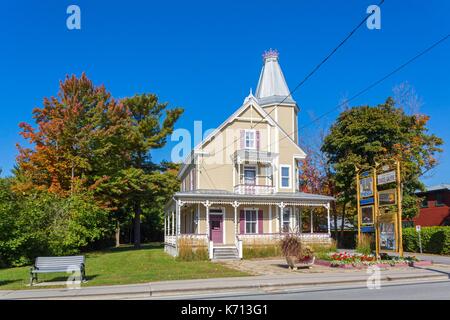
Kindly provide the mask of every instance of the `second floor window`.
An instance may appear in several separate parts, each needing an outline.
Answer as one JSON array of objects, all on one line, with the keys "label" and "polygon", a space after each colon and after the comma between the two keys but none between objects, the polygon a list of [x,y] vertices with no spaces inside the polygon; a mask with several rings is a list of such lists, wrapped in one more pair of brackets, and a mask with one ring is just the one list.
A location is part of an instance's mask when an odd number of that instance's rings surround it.
[{"label": "second floor window", "polygon": [[428,199],[426,198],[422,200],[421,204],[421,208],[427,208],[428,206]]},{"label": "second floor window", "polygon": [[290,188],[290,166],[281,166],[281,187],[284,188]]},{"label": "second floor window", "polygon": [[245,149],[256,149],[256,135],[255,130],[245,130]]},{"label": "second floor window", "polygon": [[256,168],[254,167],[244,167],[244,184],[249,185],[255,185],[256,183]]},{"label": "second floor window", "polygon": [[443,198],[443,194],[441,193],[437,193],[436,196],[436,201],[435,206],[444,206]]}]

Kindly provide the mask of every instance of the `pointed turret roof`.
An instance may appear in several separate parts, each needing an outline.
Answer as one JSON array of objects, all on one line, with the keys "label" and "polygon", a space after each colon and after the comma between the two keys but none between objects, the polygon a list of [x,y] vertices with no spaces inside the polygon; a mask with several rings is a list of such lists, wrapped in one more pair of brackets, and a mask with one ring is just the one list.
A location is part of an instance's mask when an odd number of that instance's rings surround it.
[{"label": "pointed turret roof", "polygon": [[278,61],[279,55],[277,51],[271,49],[263,54],[264,63],[261,72],[256,92],[256,97],[261,106],[283,102],[289,104],[296,104],[292,97],[288,96],[290,92]]}]

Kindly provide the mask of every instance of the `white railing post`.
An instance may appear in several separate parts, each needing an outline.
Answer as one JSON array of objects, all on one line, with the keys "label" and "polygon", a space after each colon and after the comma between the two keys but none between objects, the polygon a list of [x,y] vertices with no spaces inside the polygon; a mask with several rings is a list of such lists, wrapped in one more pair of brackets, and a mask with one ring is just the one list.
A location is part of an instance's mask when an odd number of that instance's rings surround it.
[{"label": "white railing post", "polygon": [[238,239],[238,253],[239,259],[242,259],[243,257],[243,241],[240,239]]},{"label": "white railing post", "polygon": [[209,259],[212,260],[214,256],[213,253],[213,241],[211,240],[210,239],[208,245]]}]

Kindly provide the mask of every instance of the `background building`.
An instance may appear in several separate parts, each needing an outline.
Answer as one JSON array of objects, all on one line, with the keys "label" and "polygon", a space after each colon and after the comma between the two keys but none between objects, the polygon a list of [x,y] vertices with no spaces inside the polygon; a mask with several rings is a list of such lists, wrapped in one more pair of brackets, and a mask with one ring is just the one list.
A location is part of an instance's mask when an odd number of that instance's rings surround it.
[{"label": "background building", "polygon": [[437,185],[428,187],[425,192],[418,192],[417,195],[424,198],[420,206],[420,214],[413,219],[414,225],[429,226],[450,226],[450,184],[441,184]]}]

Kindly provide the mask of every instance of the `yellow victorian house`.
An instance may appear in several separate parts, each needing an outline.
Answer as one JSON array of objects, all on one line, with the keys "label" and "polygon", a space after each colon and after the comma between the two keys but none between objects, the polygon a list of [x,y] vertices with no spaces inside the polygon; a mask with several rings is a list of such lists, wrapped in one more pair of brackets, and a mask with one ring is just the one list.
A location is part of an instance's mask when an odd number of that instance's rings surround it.
[{"label": "yellow victorian house", "polygon": [[165,250],[170,254],[177,256],[180,239],[187,239],[197,246],[205,246],[208,250],[210,259],[236,259],[243,258],[243,247],[253,245],[274,243],[286,234],[293,232],[297,233],[307,242],[329,243],[331,239],[330,230],[330,203],[334,198],[327,196],[300,192],[298,186],[299,162],[307,156],[298,143],[298,121],[299,107],[292,98],[280,66],[278,52],[270,50],[264,54],[264,60],[256,92],[246,97],[242,105],[216,129],[194,148],[184,162],[178,175],[181,181],[181,189],[166,206],[165,223]]}]

